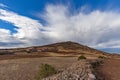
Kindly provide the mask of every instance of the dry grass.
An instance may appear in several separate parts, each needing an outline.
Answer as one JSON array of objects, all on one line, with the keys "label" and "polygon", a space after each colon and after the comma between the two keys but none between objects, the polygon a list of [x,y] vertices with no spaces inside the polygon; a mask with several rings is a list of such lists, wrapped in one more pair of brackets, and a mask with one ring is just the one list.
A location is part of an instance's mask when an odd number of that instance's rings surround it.
[{"label": "dry grass", "polygon": [[36,75],[37,75],[38,71],[39,71],[39,67],[41,63],[48,64],[49,64],[60,70],[64,69],[68,67],[73,63],[77,61],[77,58],[75,57],[43,57],[39,58],[30,58],[18,59],[4,60],[0,60],[0,80],[34,80]]}]

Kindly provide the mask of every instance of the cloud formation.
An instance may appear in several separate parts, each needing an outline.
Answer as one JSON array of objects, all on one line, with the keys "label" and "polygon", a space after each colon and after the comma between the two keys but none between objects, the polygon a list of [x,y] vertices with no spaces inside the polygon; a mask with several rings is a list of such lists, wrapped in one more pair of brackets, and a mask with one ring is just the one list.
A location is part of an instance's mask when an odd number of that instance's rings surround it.
[{"label": "cloud formation", "polygon": [[[17,33],[11,34],[10,30],[0,29],[1,30],[0,35],[1,33],[0,37],[4,37],[1,39],[1,42],[8,42],[6,43],[11,42],[9,43],[14,42],[16,42],[14,43],[19,42],[26,44],[24,45],[22,43],[22,46],[28,46],[34,45],[32,41],[34,41],[40,38],[39,36],[43,36],[42,35],[40,31],[41,26],[43,26],[38,22],[40,21],[34,20],[33,19],[23,16],[19,15],[13,12],[1,9],[0,10],[0,19],[10,23],[15,26],[18,27],[14,29],[18,32]],[[16,47],[18,46],[20,45],[16,45]],[[12,44],[11,46],[13,46]]]},{"label": "cloud formation", "polygon": [[[84,11],[80,9],[80,11],[78,12],[70,12],[70,8],[66,6],[60,5],[47,5],[44,12],[37,17],[39,17],[45,21],[45,25],[42,24],[44,23],[40,23],[40,21],[32,19],[28,17],[24,16],[18,14],[4,9],[0,9],[0,19],[2,20],[10,23],[17,27],[15,29],[17,32],[13,34],[12,35],[10,30],[2,29],[0,29],[0,45],[2,45],[4,47],[23,47],[35,45],[40,45],[49,43],[53,42],[64,41],[73,41],[77,42],[90,46],[97,48],[108,48],[112,47],[117,48],[115,47],[120,47],[120,36],[119,38],[120,32],[120,16],[119,12],[109,11],[105,11],[95,10],[88,13],[84,13]],[[9,46],[5,46],[1,44],[10,43]]]},{"label": "cloud formation", "polygon": [[46,30],[51,37],[52,35],[55,39],[62,40],[70,40],[74,41],[91,46],[96,47],[115,47],[119,47],[118,45],[120,40],[120,36],[119,38],[120,32],[119,33],[120,28],[120,16],[119,12],[107,11],[101,12],[103,11],[97,10],[95,10],[89,13],[85,13],[80,10],[80,12],[73,14],[71,14],[70,10],[69,12],[69,8],[64,6],[58,5],[56,6],[52,5],[48,5],[46,8],[46,13],[42,16],[45,16],[44,19],[48,24]]}]

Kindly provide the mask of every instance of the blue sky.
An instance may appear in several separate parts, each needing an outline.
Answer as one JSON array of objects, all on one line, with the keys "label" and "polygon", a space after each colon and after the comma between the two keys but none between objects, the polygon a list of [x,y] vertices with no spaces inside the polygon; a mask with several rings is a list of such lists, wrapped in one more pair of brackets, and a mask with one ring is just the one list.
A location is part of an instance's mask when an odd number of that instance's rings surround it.
[{"label": "blue sky", "polygon": [[22,47],[35,46],[47,44],[56,42],[67,41],[73,41],[86,45],[96,48],[101,49],[105,48],[104,51],[107,48],[111,49],[112,48],[120,48],[120,36],[119,38],[120,32],[119,33],[120,25],[120,8],[119,3],[120,5],[120,0],[28,0],[0,0],[0,48],[9,48]]},{"label": "blue sky", "polygon": [[[50,4],[54,4],[57,5],[62,4],[68,6],[70,6],[71,12],[73,12],[73,13],[77,11],[79,11],[79,10],[82,6],[86,6],[85,5],[89,7],[88,13],[89,11],[90,13],[90,11],[98,9],[103,11],[105,10],[109,10],[113,9],[118,10],[120,9],[120,5],[119,7],[120,2],[119,0],[115,1],[117,0],[98,0],[100,1],[96,0],[35,0],[37,1],[33,0],[21,0],[17,1],[13,0],[0,0],[0,3],[5,5],[9,7],[7,9],[17,13],[21,15],[29,17],[35,19],[40,20],[44,25],[44,21],[36,16],[37,13],[42,13],[45,9],[46,5]],[[2,25],[6,26],[4,28],[9,29],[13,32],[11,33],[17,32],[14,29],[15,26],[8,23],[6,23],[2,21],[0,21],[1,25],[0,27],[3,28],[3,26]]]},{"label": "blue sky", "polygon": [[60,4],[67,5],[65,6],[70,6],[71,11],[72,9],[71,13],[73,10],[79,10],[81,7],[87,5],[85,6],[89,6],[89,8],[90,12],[92,10],[98,9],[100,10],[104,10],[102,11],[107,10],[116,9],[116,10],[120,9],[120,5],[119,7],[120,1],[118,0],[98,0],[100,1],[96,0],[35,0],[37,1],[33,0],[28,0],[30,1],[26,0],[18,0],[20,1],[12,0],[0,0],[0,4],[1,3],[9,7],[8,9],[21,15],[27,16],[35,19],[40,19],[34,15],[37,13],[41,13],[40,12],[42,13],[45,9],[46,5],[51,4],[56,4],[54,5]]}]

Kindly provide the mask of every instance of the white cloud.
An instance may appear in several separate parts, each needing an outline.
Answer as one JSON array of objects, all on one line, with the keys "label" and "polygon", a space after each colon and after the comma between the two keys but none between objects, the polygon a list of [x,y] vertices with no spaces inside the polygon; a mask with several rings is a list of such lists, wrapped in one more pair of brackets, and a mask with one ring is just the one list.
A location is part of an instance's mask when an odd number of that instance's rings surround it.
[{"label": "white cloud", "polygon": [[10,32],[10,31],[6,29],[1,29],[0,27],[0,42],[7,43],[12,43],[20,41],[18,40],[16,39],[18,38],[13,37]]},{"label": "white cloud", "polygon": [[10,38],[11,34],[10,36],[10,31],[5,29],[0,29],[0,38],[2,42],[7,42],[9,39],[6,38]]},{"label": "white cloud", "polygon": [[[11,35],[9,30],[4,29],[0,28],[0,48],[7,48],[11,47],[12,44],[12,47],[16,47],[16,46],[20,47],[21,46],[22,48],[23,45],[21,41]],[[20,45],[17,45],[18,44]]]},{"label": "white cloud", "polygon": [[[12,35],[10,35],[10,31],[7,30],[2,32],[7,32],[7,36],[3,36],[6,38],[3,40],[9,40],[7,41],[11,40],[9,38],[9,36],[11,36],[18,40],[19,41],[20,41],[26,44],[27,45],[23,45],[23,46],[27,46],[36,45],[40,39],[40,37],[42,37],[43,36],[41,30],[40,32],[40,28],[43,26],[39,23],[39,21],[33,19],[23,16],[17,14],[13,12],[1,9],[0,10],[0,19],[8,22],[13,24],[13,25],[17,27],[16,29],[17,33],[15,33]],[[31,41],[36,41],[37,39],[37,43],[35,44],[32,43],[36,43]],[[1,34],[0,37],[2,36]],[[14,39],[13,40],[14,42]]]},{"label": "white cloud", "polygon": [[[81,12],[81,11],[75,14],[71,15],[73,13],[69,11],[68,7],[62,6],[61,5],[59,6],[50,5],[46,7],[46,13],[42,15],[46,16],[44,18],[44,20],[48,22],[47,28],[44,28],[49,32],[45,32],[48,34],[54,38],[54,39],[61,40],[70,40],[74,41],[91,46],[96,47],[113,47],[117,45],[115,44],[111,45],[112,42],[113,44],[113,41],[117,43],[120,41],[120,36],[119,38],[120,32],[120,16],[119,12],[107,11],[101,12],[103,11],[96,10],[86,14],[87,13]],[[98,46],[101,44],[103,44],[103,46]]]},{"label": "white cloud", "polygon": [[[17,43],[21,43],[22,44],[17,44],[16,47],[28,46],[35,45],[48,44],[46,43],[61,41],[65,41],[69,40],[74,41],[87,45],[98,48],[111,47],[120,47],[120,36],[119,38],[120,32],[120,16],[119,12],[107,11],[101,12],[103,11],[97,10],[95,10],[86,14],[87,13],[81,12],[85,10],[80,10],[80,12],[70,12],[69,8],[65,6],[61,5],[47,5],[46,8],[45,12],[44,12],[38,17],[43,18],[46,23],[44,27],[38,20],[35,20],[25,16],[23,16],[13,12],[1,9],[0,10],[0,19],[8,22],[13,24],[13,25],[17,27],[16,31],[18,32],[12,35],[9,30],[5,30],[0,29],[0,34],[4,34],[7,36],[4,36],[0,35],[2,41],[7,41],[7,43],[12,41]],[[16,45],[12,46],[15,47],[15,46]]]},{"label": "white cloud", "polygon": [[[31,38],[31,36],[39,35],[35,33],[39,33],[39,28],[40,30],[41,24],[36,20],[34,20],[24,16],[21,16],[15,13],[8,11],[0,9],[0,13],[1,13],[0,19],[11,23],[15,26],[19,28],[15,30],[19,31],[17,32],[19,33],[13,35],[19,38],[27,38],[25,37]],[[33,33],[35,34],[32,34]]]}]

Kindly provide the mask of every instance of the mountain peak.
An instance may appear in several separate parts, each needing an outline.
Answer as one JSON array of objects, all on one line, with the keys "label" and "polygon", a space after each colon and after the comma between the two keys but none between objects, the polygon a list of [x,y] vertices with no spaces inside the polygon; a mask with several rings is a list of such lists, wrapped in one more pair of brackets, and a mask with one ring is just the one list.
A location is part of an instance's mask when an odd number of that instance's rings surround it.
[{"label": "mountain peak", "polygon": [[[69,41],[65,41],[67,42],[63,42],[55,43],[47,45],[41,46],[41,48],[47,48],[45,49],[49,51],[47,52],[54,50],[52,51],[54,52],[55,51],[60,52],[64,52],[62,53],[67,52],[69,53],[67,54],[72,53],[81,53],[94,54],[104,54],[105,52],[100,51],[89,47],[75,42]],[[52,50],[51,50],[51,49],[52,49]]]},{"label": "mountain peak", "polygon": [[52,55],[52,57],[54,53],[54,55],[58,55],[61,56],[59,55],[65,56],[74,55],[72,56],[82,55],[80,54],[85,55],[97,56],[100,55],[107,55],[107,53],[97,50],[81,44],[75,42],[69,41],[65,41],[67,42],[62,42],[50,44],[49,45],[39,46],[34,47],[22,48],[13,49],[9,49],[6,51],[12,52],[16,54],[22,54],[20,53],[24,54],[31,53],[32,54],[37,53],[43,56],[43,55],[50,56]]}]

